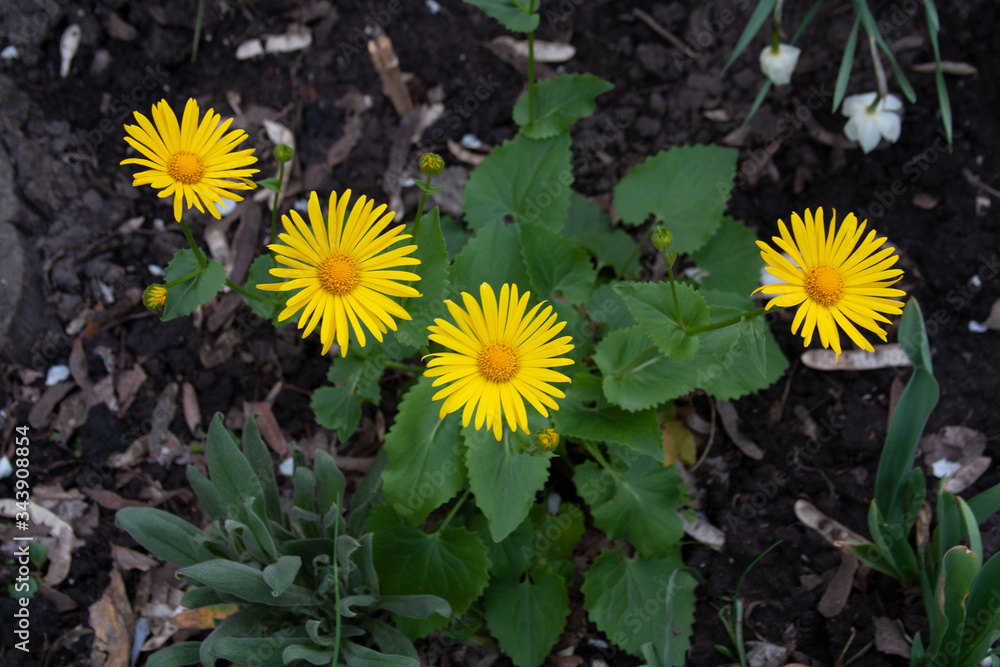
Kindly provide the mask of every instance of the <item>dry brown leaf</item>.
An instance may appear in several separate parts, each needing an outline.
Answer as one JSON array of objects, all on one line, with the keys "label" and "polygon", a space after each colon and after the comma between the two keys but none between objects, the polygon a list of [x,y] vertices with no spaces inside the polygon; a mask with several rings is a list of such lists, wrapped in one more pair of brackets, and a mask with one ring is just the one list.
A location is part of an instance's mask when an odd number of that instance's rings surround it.
[{"label": "dry brown leaf", "polygon": [[248,417],[254,413],[258,413],[257,425],[264,440],[280,457],[288,456],[288,450],[285,438],[275,418],[268,402],[251,402],[245,404],[244,414]]},{"label": "dry brown leaf", "polygon": [[346,116],[343,126],[343,133],[329,148],[326,155],[326,163],[331,169],[347,160],[351,152],[362,136],[363,120],[358,114],[349,112]]},{"label": "dry brown leaf", "polygon": [[719,550],[723,548],[725,543],[725,534],[723,531],[704,520],[696,517],[693,521],[687,518],[683,512],[677,512],[682,521],[685,533],[702,543],[707,545],[714,549]]},{"label": "dry brown leaf", "polygon": [[118,545],[113,545],[111,552],[112,557],[121,568],[123,570],[139,570],[144,572],[159,565],[158,561],[146,555],[131,549]]},{"label": "dry brown leaf", "polygon": [[953,494],[958,494],[970,487],[989,469],[992,459],[984,456],[976,458],[962,464],[962,467],[952,474],[948,475],[942,486],[942,489]]},{"label": "dry brown leaf", "polygon": [[60,408],[55,420],[52,424],[52,430],[59,433],[59,442],[64,445],[68,442],[75,430],[87,422],[89,398],[81,391],[71,395],[62,401]]},{"label": "dry brown leaf", "polygon": [[176,409],[176,402],[178,391],[178,383],[170,382],[159,395],[154,411],[149,436],[149,451],[155,453],[168,430]]},{"label": "dry brown leaf", "polygon": [[264,48],[265,52],[270,53],[286,53],[304,49],[308,47],[312,44],[312,36],[311,32],[307,27],[297,24],[290,24],[285,33],[278,35],[269,35],[265,37]]},{"label": "dry brown leaf", "polygon": [[878,651],[888,655],[894,655],[909,659],[911,653],[911,648],[905,637],[898,621],[885,617],[875,618],[875,646]]},{"label": "dry brown leaf", "polygon": [[91,382],[88,375],[88,364],[85,352],[83,348],[83,342],[82,338],[76,338],[73,342],[67,364],[70,370],[71,375],[78,386],[85,390],[91,386]]},{"label": "dry brown leaf", "polygon": [[841,353],[838,360],[835,351],[826,349],[812,349],[803,353],[801,359],[804,365],[815,370],[836,371],[854,371],[898,367],[908,367],[912,365],[909,359],[899,344],[874,345],[874,352],[868,352],[864,350],[849,350]]},{"label": "dry brown leaf", "polygon": [[716,406],[719,417],[727,434],[744,454],[756,460],[761,460],[764,454],[758,445],[752,440],[740,432],[739,427],[739,417],[735,407],[730,401],[717,401]]},{"label": "dry brown leaf", "polygon": [[447,139],[447,145],[451,153],[460,160],[468,164],[477,165],[485,160],[486,154],[475,153],[465,148],[460,144],[451,139]]},{"label": "dry brown leaf", "polygon": [[[48,533],[56,539],[56,548],[49,551],[49,565],[43,582],[50,586],[55,586],[62,582],[68,575],[71,567],[72,559],[71,554],[75,537],[72,527],[51,511],[39,505],[31,504],[29,508],[30,523],[34,527],[43,527],[47,529]],[[8,499],[0,499],[0,515],[9,518],[13,518],[18,514],[23,512],[14,500]]]},{"label": "dry brown leaf", "polygon": [[820,534],[826,541],[835,546],[840,542],[868,542],[868,540],[822,512],[811,503],[805,500],[800,499],[795,502],[794,509],[797,518],[807,526]]},{"label": "dry brown leaf", "polygon": [[75,610],[78,606],[75,600],[71,597],[46,585],[42,585],[39,590],[43,597],[54,605],[59,613]]},{"label": "dry brown leaf", "polygon": [[132,368],[117,373],[115,377],[115,383],[119,406],[118,414],[119,418],[123,417],[131,406],[135,399],[139,389],[146,381],[148,377],[141,365],[135,364]]},{"label": "dry brown leaf", "polygon": [[[962,62],[946,61],[941,61],[940,66],[943,73],[959,76],[974,76],[978,74],[977,68],[970,64]],[[924,73],[933,73],[936,69],[936,64],[932,62],[928,63],[919,63],[912,66],[913,71]]]},{"label": "dry brown leaf", "polygon": [[130,663],[132,635],[134,618],[121,574],[116,568],[111,571],[111,582],[100,599],[89,607],[89,623],[95,634],[90,657],[92,664],[108,667],[127,667]]},{"label": "dry brown leaf", "polygon": [[218,623],[216,622],[226,619],[240,609],[236,604],[220,604],[190,610],[186,609],[175,615],[172,619],[179,627],[195,629],[213,629]]},{"label": "dry brown leaf", "polygon": [[232,357],[236,347],[243,339],[239,331],[235,329],[226,329],[215,341],[211,346],[207,341],[202,347],[199,354],[201,362],[206,369],[211,369],[216,367],[227,361]]},{"label": "dry brown leaf", "polygon": [[98,504],[102,507],[109,510],[117,511],[125,507],[149,507],[148,503],[124,499],[115,492],[105,489],[99,489],[94,491],[90,495],[90,499]]},{"label": "dry brown leaf", "polygon": [[942,459],[960,464],[966,464],[980,457],[984,454],[987,441],[986,435],[975,429],[959,425],[949,425],[942,428],[936,433],[926,435],[920,439],[920,450],[923,454],[925,465],[929,467]]},{"label": "dry brown leaf", "polygon": [[193,386],[189,382],[185,382],[182,386],[182,403],[184,418],[190,432],[197,438],[203,437],[202,424],[202,419],[197,395]]},{"label": "dry brown leaf", "polygon": [[913,198],[913,203],[915,206],[924,210],[932,210],[937,207],[940,202],[940,198],[941,197],[924,192],[916,194]]},{"label": "dry brown leaf", "polygon": [[29,412],[28,421],[32,428],[43,429],[48,426],[51,421],[54,408],[77,386],[73,380],[65,380],[46,389],[42,395]]},{"label": "dry brown leaf", "polygon": [[857,558],[842,548],[841,553],[842,558],[841,562],[816,608],[824,617],[829,618],[836,616],[843,610],[847,603],[853,586],[854,577],[858,567]]}]

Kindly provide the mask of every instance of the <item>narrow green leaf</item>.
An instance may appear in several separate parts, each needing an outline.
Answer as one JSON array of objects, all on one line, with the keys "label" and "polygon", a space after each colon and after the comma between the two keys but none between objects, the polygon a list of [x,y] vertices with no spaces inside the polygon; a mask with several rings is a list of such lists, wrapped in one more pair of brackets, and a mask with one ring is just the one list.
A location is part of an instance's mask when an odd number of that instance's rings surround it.
[{"label": "narrow green leaf", "polygon": [[206,446],[206,457],[211,478],[222,498],[236,517],[242,518],[246,517],[245,501],[249,498],[255,499],[257,504],[262,508],[263,492],[256,474],[230,434],[223,424],[222,415],[217,412],[210,425]]},{"label": "narrow green leaf", "polygon": [[346,480],[343,474],[337,466],[332,455],[323,450],[317,450],[315,454],[315,463],[314,467],[316,478],[317,493],[320,513],[324,513],[337,506],[343,496],[346,485]]},{"label": "narrow green leaf", "polygon": [[613,89],[614,85],[591,74],[562,74],[547,80],[536,83],[536,91],[534,124],[529,125],[529,95],[527,91],[520,97],[513,109],[513,119],[522,128],[520,132],[531,139],[545,139],[567,132],[576,121],[591,115],[595,109],[595,97]]},{"label": "narrow green leaf", "polygon": [[924,0],[926,18],[928,25],[928,29],[935,59],[935,83],[938,96],[939,106],[942,116],[942,122],[949,147],[952,145],[953,131],[952,112],[947,88],[941,66],[939,41],[940,21],[934,0]]},{"label": "narrow green leaf", "polygon": [[856,52],[857,39],[860,26],[860,17],[856,17],[846,43],[839,68],[835,84],[833,100],[832,113],[836,113],[845,95],[851,72],[853,65],[854,56]]},{"label": "narrow green leaf", "polygon": [[451,615],[451,608],[448,602],[442,598],[435,595],[428,595],[405,595],[381,596],[376,603],[377,608],[386,610],[403,617],[414,619],[423,619],[435,614],[447,617]]},{"label": "narrow green leaf", "polygon": [[961,665],[972,665],[982,658],[997,639],[997,628],[1000,621],[1000,554],[994,554],[980,569],[970,586],[966,606],[966,618],[975,619],[976,627],[970,625],[968,634],[963,639],[963,648]]},{"label": "narrow green leaf", "polygon": [[274,192],[279,193],[281,192],[281,185],[280,181],[276,178],[270,177],[272,178],[266,178],[256,181],[257,185],[258,185]]},{"label": "narrow green leaf", "polygon": [[287,590],[289,586],[293,583],[301,568],[302,562],[298,556],[281,556],[277,561],[265,567],[262,574],[265,582],[271,589],[272,593],[275,597],[279,596]]},{"label": "narrow green leaf", "polygon": [[201,645],[201,641],[191,641],[189,642],[184,642],[161,648],[150,655],[146,662],[147,667],[179,667],[183,665],[190,665],[200,663],[199,650]]},{"label": "narrow green leaf", "polygon": [[654,283],[639,283],[616,286],[616,290],[623,298],[626,305],[638,324],[654,342],[662,354],[682,362],[691,360],[697,352],[700,341],[698,337],[686,334],[680,326],[693,327],[709,324],[709,310],[704,298],[690,286],[678,282],[672,287],[669,282]]},{"label": "narrow green leaf", "polygon": [[733,186],[738,154],[735,148],[703,145],[675,147],[658,153],[637,166],[616,186],[614,194],[617,213],[625,223],[635,225],[644,223],[651,214],[672,232],[678,252],[689,253],[701,248],[718,229]]},{"label": "narrow green leaf", "polygon": [[822,3],[822,0],[816,0],[807,12],[802,21],[796,30],[791,39],[790,43],[794,45],[798,39],[803,33],[815,16],[819,9]]},{"label": "narrow green leaf", "polygon": [[269,448],[264,442],[257,425],[257,417],[255,413],[245,424],[242,435],[242,450],[247,460],[254,472],[261,486],[263,495],[263,504],[266,511],[266,518],[279,524],[283,524],[284,516],[281,512],[273,464]]},{"label": "narrow green leaf", "polygon": [[216,644],[224,639],[243,635],[260,636],[260,623],[267,611],[267,607],[261,606],[242,607],[242,609],[222,620],[201,644],[199,652],[202,664],[206,667],[214,665],[216,655],[213,650]]},{"label": "narrow green leaf", "polygon": [[948,648],[963,645],[964,641],[963,637],[966,624],[966,605],[971,585],[980,569],[980,559],[965,546],[956,546],[948,551],[943,559],[941,573],[936,594],[938,608],[947,620],[941,633],[933,633],[927,651],[931,655],[941,652],[949,653]]},{"label": "narrow green leaf", "polygon": [[189,249],[183,249],[176,253],[166,269],[165,280],[168,284],[197,272],[196,276],[179,284],[167,288],[167,294],[162,321],[166,321],[191,314],[196,309],[217,294],[224,284],[226,273],[224,266],[214,259],[208,260],[208,266],[202,269],[193,251]]},{"label": "narrow green leaf", "polygon": [[432,386],[432,379],[423,377],[404,396],[394,423],[385,439],[384,449],[388,456],[388,465],[383,475],[384,488],[388,500],[399,515],[412,525],[421,525],[432,511],[453,497],[465,484],[466,474],[459,442],[460,419],[456,413],[441,419],[432,398],[437,389]]},{"label": "narrow green leaf", "polygon": [[517,667],[535,667],[542,664],[563,630],[569,611],[569,600],[565,581],[551,566],[532,572],[525,581],[496,579],[486,591],[484,598],[484,613],[491,632],[503,650]]},{"label": "narrow green leaf", "polygon": [[418,249],[410,256],[419,260],[421,265],[412,268],[420,275],[421,280],[411,285],[423,295],[418,298],[403,298],[399,300],[399,305],[410,314],[411,320],[399,320],[395,338],[402,344],[418,349],[428,344],[428,326],[434,323],[434,319],[441,316],[442,308],[442,301],[448,297],[449,288],[448,277],[449,265],[445,239],[442,233],[439,209],[436,207],[422,217],[419,229],[412,241]]},{"label": "narrow green leaf", "polygon": [[182,567],[213,559],[213,555],[204,546],[205,537],[201,530],[180,518],[164,511],[152,508],[124,508],[116,513],[116,525],[125,530],[145,548],[159,558]]},{"label": "narrow green leaf", "polygon": [[978,523],[981,524],[991,517],[1000,510],[1000,482],[992,487],[976,495],[968,501],[968,505],[973,512]]},{"label": "narrow green leaf", "polygon": [[186,469],[186,476],[190,485],[197,495],[206,514],[213,519],[226,519],[228,514],[227,507],[215,485],[196,468],[189,464]]},{"label": "narrow green leaf", "polygon": [[518,226],[521,249],[527,270],[538,298],[547,299],[562,295],[570,304],[581,305],[586,303],[596,279],[596,273],[586,251],[564,236],[542,226],[525,222]]},{"label": "narrow green leaf", "polygon": [[754,99],[750,109],[743,121],[740,127],[747,125],[755,114],[759,109],[773,84],[771,80],[769,78],[763,82]]},{"label": "narrow green leaf", "polygon": [[897,83],[905,96],[911,103],[916,101],[915,92],[899,66],[894,55],[883,37],[876,20],[869,7],[866,0],[852,0],[855,14],[864,26],[867,34],[875,38],[876,43],[880,49],[887,57],[893,70]]},{"label": "narrow green leaf", "polygon": [[491,285],[498,295],[501,287],[505,283],[517,284],[522,291],[531,283],[522,256],[516,226],[495,220],[478,230],[452,264],[450,275],[450,282],[455,288],[456,293],[468,292],[478,297],[480,285],[485,282]]},{"label": "narrow green leaf", "polygon": [[344,643],[343,657],[348,667],[420,667],[420,661],[410,656],[383,653],[349,641]]},{"label": "narrow green leaf", "polygon": [[529,14],[511,0],[464,0],[477,7],[487,15],[508,29],[515,32],[528,33],[537,29],[539,22],[539,16],[537,12]]},{"label": "narrow green leaf", "polygon": [[723,71],[729,68],[747,47],[761,28],[770,17],[775,5],[775,0],[760,0],[756,8],[739,38],[732,53],[724,66]]},{"label": "narrow green leaf", "polygon": [[490,532],[494,542],[500,542],[518,527],[528,514],[536,495],[547,479],[552,453],[534,456],[521,451],[505,427],[503,439],[498,442],[491,431],[476,430],[472,424],[461,430],[466,448],[466,464],[469,471],[469,483],[476,500],[476,504],[488,520]]},{"label": "narrow green leaf", "polygon": [[983,560],[983,554],[982,539],[975,516],[973,512],[966,501],[960,497],[956,497],[961,513],[966,531],[969,537],[969,548],[978,558],[981,563]]},{"label": "narrow green leaf", "polygon": [[282,594],[275,596],[271,587],[267,584],[261,571],[247,565],[223,559],[214,559],[186,567],[178,570],[178,575],[182,575],[200,584],[209,585],[218,590],[238,597],[243,600],[274,606],[308,606],[320,604],[309,589],[294,585],[288,586]]},{"label": "narrow green leaf", "polygon": [[533,222],[557,231],[562,229],[569,208],[570,186],[573,181],[570,146],[570,137],[567,133],[543,140],[534,140],[519,134],[491,151],[484,160],[470,175],[464,190],[466,222],[472,229],[479,229],[494,221],[503,221],[509,215],[517,222]]}]

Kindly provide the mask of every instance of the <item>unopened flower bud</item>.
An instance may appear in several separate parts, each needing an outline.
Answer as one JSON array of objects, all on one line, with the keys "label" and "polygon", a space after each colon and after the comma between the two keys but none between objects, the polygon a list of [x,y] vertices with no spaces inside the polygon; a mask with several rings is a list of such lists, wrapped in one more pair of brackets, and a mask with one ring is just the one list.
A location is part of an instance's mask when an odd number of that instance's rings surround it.
[{"label": "unopened flower bud", "polygon": [[555,429],[549,428],[545,428],[536,431],[533,437],[533,443],[538,450],[545,452],[552,451],[558,446],[559,440],[559,434]]},{"label": "unopened flower bud", "polygon": [[148,310],[153,311],[161,310],[164,306],[167,295],[167,290],[165,286],[161,284],[152,284],[145,289],[142,296],[142,300],[143,304]]},{"label": "unopened flower bud", "polygon": [[293,154],[293,150],[290,146],[283,144],[277,144],[273,150],[273,154],[276,160],[277,160],[281,163],[288,163],[292,158]]},{"label": "unopened flower bud", "polygon": [[790,83],[791,77],[799,59],[800,48],[786,44],[780,44],[775,47],[769,45],[762,50],[759,57],[759,61],[762,72],[769,78],[774,85],[785,85]]},{"label": "unopened flower bud", "polygon": [[652,236],[652,240],[654,247],[661,252],[664,252],[670,248],[673,243],[673,237],[671,232],[665,227],[659,225],[655,230]]},{"label": "unopened flower bud", "polygon": [[422,172],[429,176],[437,176],[444,170],[444,160],[440,155],[433,153],[424,153],[419,160],[419,167]]}]

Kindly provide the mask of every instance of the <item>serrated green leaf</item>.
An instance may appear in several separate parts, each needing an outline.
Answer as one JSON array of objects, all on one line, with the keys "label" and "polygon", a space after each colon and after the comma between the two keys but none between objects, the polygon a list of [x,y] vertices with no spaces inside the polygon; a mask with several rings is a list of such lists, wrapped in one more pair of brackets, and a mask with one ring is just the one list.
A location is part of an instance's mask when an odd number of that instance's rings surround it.
[{"label": "serrated green leaf", "polygon": [[421,277],[420,281],[412,284],[421,294],[421,298],[404,298],[399,300],[400,306],[407,311],[412,319],[399,321],[395,337],[402,344],[418,349],[428,344],[428,328],[441,313],[443,308],[443,300],[447,298],[449,289],[448,280],[449,263],[445,240],[442,231],[439,211],[436,207],[422,217],[420,226],[411,242],[417,245],[417,249],[411,256],[421,261],[416,269]]},{"label": "serrated green leaf", "polygon": [[554,296],[564,296],[569,303],[579,305],[586,304],[596,280],[596,273],[586,251],[565,237],[539,225],[525,222],[519,225],[519,234],[522,254],[532,284],[539,299],[549,299]]},{"label": "serrated green leaf", "polygon": [[[370,521],[378,526],[374,530],[374,559],[384,595],[420,594],[435,595],[446,600],[451,606],[453,616],[461,615],[482,592],[487,585],[489,562],[486,547],[476,534],[462,527],[450,526],[430,534],[409,526],[377,520],[387,510],[391,512],[391,507],[377,508]],[[411,638],[422,636],[446,623],[447,619],[438,613],[426,619],[396,624]]]},{"label": "serrated green leaf", "polygon": [[593,291],[587,307],[587,316],[593,322],[599,325],[602,333],[630,328],[637,324],[626,306],[622,297],[614,288],[620,283],[613,283],[599,286]]},{"label": "serrated green leaf", "polygon": [[749,295],[758,287],[761,269],[764,265],[760,252],[755,243],[756,235],[752,229],[743,223],[728,216],[723,216],[719,230],[707,245],[690,255],[690,259],[707,274],[700,278],[699,283],[701,288],[739,293]]},{"label": "serrated green leaf", "polygon": [[199,650],[201,645],[200,641],[184,642],[161,648],[150,655],[146,662],[147,667],[176,667],[200,663]]},{"label": "serrated green leaf", "polygon": [[193,274],[197,274],[190,279],[167,288],[167,294],[162,321],[166,321],[188,315],[217,294],[225,282],[226,274],[224,266],[214,259],[208,261],[208,265],[202,269],[192,249],[183,249],[176,253],[166,269],[165,280],[168,284]]},{"label": "serrated green leaf", "polygon": [[460,419],[456,413],[441,419],[431,397],[438,391],[433,387],[431,378],[422,377],[402,398],[396,420],[385,439],[384,449],[388,456],[388,465],[383,475],[384,488],[388,500],[399,515],[412,525],[421,525],[432,511],[453,497],[465,484],[466,474],[459,442]]},{"label": "serrated green leaf", "polygon": [[643,224],[651,214],[672,232],[678,252],[690,253],[702,247],[718,229],[733,186],[738,153],[735,148],[699,145],[672,148],[658,153],[632,169],[630,173],[620,181],[614,192],[616,211],[624,222],[634,225]]},{"label": "serrated green leaf", "polygon": [[662,436],[655,411],[628,412],[617,406],[609,404],[601,391],[601,380],[589,374],[579,374],[574,376],[572,385],[566,391],[566,398],[560,401],[560,410],[552,414],[552,420],[558,432],[565,438],[618,443],[655,459],[663,461]]},{"label": "serrated green leaf", "polygon": [[543,140],[534,140],[519,134],[491,151],[484,160],[470,175],[464,190],[466,222],[470,228],[480,229],[492,222],[502,221],[509,215],[517,222],[532,222],[556,231],[562,229],[569,208],[570,186],[573,181],[569,133]]},{"label": "serrated green leaf", "polygon": [[247,302],[253,313],[265,319],[273,321],[285,306],[289,292],[279,292],[265,291],[258,288],[258,284],[271,284],[281,282],[284,280],[271,275],[270,270],[278,266],[272,253],[266,253],[256,258],[251,264],[248,274],[246,289],[258,298],[248,298]]},{"label": "serrated green leaf", "polygon": [[362,405],[366,402],[378,402],[381,396],[378,384],[385,362],[386,356],[380,350],[364,360],[350,356],[336,359],[330,369],[327,379],[340,385],[332,387],[321,387],[313,392],[310,405],[318,420],[324,427],[338,431],[338,439],[345,441],[353,435],[362,416]]},{"label": "serrated green leaf", "polygon": [[[652,340],[640,327],[614,331],[605,336],[595,349],[593,359],[603,375],[602,385],[604,394],[608,401],[630,412],[645,410],[689,392],[695,388],[697,375],[692,364],[674,362],[660,355]],[[679,369],[684,374],[683,381],[675,371]]]},{"label": "serrated green leaf", "polygon": [[214,559],[195,564],[178,570],[178,576],[183,575],[196,582],[238,597],[243,600],[274,606],[309,606],[321,604],[321,600],[316,599],[310,590],[296,585],[289,585],[282,594],[275,596],[272,589],[265,580],[263,572],[248,565],[223,559]]},{"label": "serrated green leaf", "polygon": [[529,14],[511,0],[464,0],[477,7],[489,16],[511,31],[526,33],[536,30],[539,23],[539,18],[537,11]]},{"label": "serrated green leaf", "polygon": [[487,547],[491,565],[490,572],[494,578],[517,579],[528,569],[530,557],[533,553],[535,533],[532,521],[528,517],[499,543],[494,541],[491,536],[486,518],[482,513],[476,513],[470,521],[468,527],[476,532]]},{"label": "serrated green leaf", "polygon": [[204,546],[205,537],[201,530],[180,518],[164,511],[152,508],[124,508],[116,513],[116,525],[125,530],[146,549],[161,559],[182,567],[212,559],[213,555]]},{"label": "serrated green leaf", "polygon": [[585,530],[585,516],[580,507],[570,503],[561,503],[558,514],[552,515],[546,506],[539,504],[533,507],[530,514],[534,530],[534,541],[527,564],[532,568],[569,559],[575,550]]},{"label": "serrated green leaf", "polygon": [[651,643],[655,646],[665,646],[668,622],[673,630],[671,663],[676,666],[684,665],[684,656],[690,645],[691,630],[694,618],[694,581],[687,573],[679,573],[675,587],[672,611],[666,608],[670,578],[674,571],[683,565],[678,554],[668,558],[653,560],[622,558],[614,550],[604,550],[583,578],[584,607],[589,613],[590,618],[608,637],[611,642],[638,657],[644,644]]},{"label": "serrated green leaf", "polygon": [[471,425],[461,430],[466,448],[466,464],[469,471],[469,483],[477,505],[488,520],[491,536],[495,542],[500,542],[518,527],[525,518],[534,502],[535,495],[543,486],[548,477],[548,470],[552,456],[551,452],[535,456],[522,452],[505,428],[503,440],[498,442],[491,431],[477,430]]},{"label": "serrated green leaf", "polygon": [[633,275],[640,267],[638,241],[627,232],[612,225],[610,218],[598,205],[589,201],[582,195],[574,191],[570,197],[570,207],[562,233],[577,242],[594,256],[599,270],[606,266],[611,267],[617,276],[623,278],[636,277]]},{"label": "serrated green leaf", "polygon": [[[578,466],[574,475],[574,482],[580,495],[589,505],[596,525],[612,539],[626,539],[646,558],[667,557],[680,552],[680,541],[683,536],[683,524],[678,514],[679,505],[683,496],[681,479],[674,465],[666,467],[651,458],[635,454],[632,461],[618,459],[614,461],[614,470],[607,470],[590,461]],[[618,471],[627,466],[623,472]]]},{"label": "serrated green leaf", "polygon": [[[627,307],[639,325],[654,342],[661,353],[679,361],[689,361],[697,352],[701,339],[685,333],[680,327],[682,322],[685,327],[697,327],[709,323],[709,310],[703,297],[690,286],[678,283],[672,288],[670,282],[640,283],[615,286],[615,290],[622,296]],[[675,304],[675,296],[680,309]]]},{"label": "serrated green leaf", "polygon": [[591,74],[562,74],[547,80],[541,81],[536,84],[535,112],[534,123],[529,125],[529,95],[527,91],[520,97],[513,109],[513,119],[521,128],[521,134],[533,139],[544,139],[567,132],[576,121],[591,115],[595,109],[594,99],[599,95],[613,89],[614,85]]},{"label": "serrated green leaf", "polygon": [[486,591],[484,598],[484,612],[490,631],[497,640],[500,646],[517,667],[534,667],[542,664],[563,630],[569,612],[568,595],[564,579],[549,566],[531,573],[530,577],[524,581],[496,579]]},{"label": "serrated green leaf", "polygon": [[247,523],[246,501],[253,498],[257,511],[263,511],[263,492],[258,477],[223,423],[221,413],[216,413],[210,425],[206,446],[206,456],[209,472],[213,483],[234,516],[238,517],[243,523]]},{"label": "serrated green leaf", "polygon": [[[449,277],[456,293],[468,292],[478,296],[480,285],[485,282],[491,285],[497,295],[504,283],[517,284],[523,290],[530,282],[521,253],[520,244],[515,226],[495,220],[478,230],[452,264]],[[447,311],[442,307],[442,313]]]}]

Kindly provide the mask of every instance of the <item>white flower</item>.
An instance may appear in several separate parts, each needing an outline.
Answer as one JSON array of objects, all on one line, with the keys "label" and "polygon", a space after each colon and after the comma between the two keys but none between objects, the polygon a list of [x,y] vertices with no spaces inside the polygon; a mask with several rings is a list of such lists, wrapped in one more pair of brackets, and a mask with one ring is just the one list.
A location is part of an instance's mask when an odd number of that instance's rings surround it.
[{"label": "white flower", "polygon": [[800,53],[800,49],[794,46],[780,43],[776,53],[770,45],[761,52],[759,60],[762,72],[776,85],[784,85],[789,83],[792,73],[796,66]]},{"label": "white flower", "polygon": [[869,110],[877,96],[875,92],[845,97],[842,107],[842,113],[849,118],[843,131],[848,139],[858,142],[862,150],[866,154],[875,148],[883,137],[892,143],[899,139],[901,131],[901,121],[900,112],[903,105],[899,98],[890,94],[880,100],[873,112]]}]

